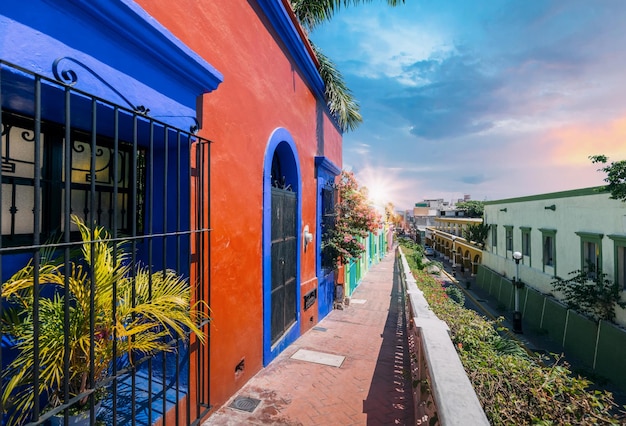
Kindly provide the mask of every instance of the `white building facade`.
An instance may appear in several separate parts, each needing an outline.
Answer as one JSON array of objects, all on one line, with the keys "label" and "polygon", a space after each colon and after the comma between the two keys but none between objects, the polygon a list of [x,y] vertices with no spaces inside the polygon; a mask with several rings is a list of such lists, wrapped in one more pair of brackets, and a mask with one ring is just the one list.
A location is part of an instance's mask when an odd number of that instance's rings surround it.
[{"label": "white building facade", "polygon": [[[610,198],[610,194],[599,187],[590,188],[485,202],[484,222],[491,227],[483,255],[482,264],[496,273],[509,278],[516,277],[516,266],[512,255],[517,250],[523,254],[519,267],[519,278],[528,286],[544,294],[553,294],[558,298],[551,283],[555,281],[555,277],[568,278],[572,272],[582,270],[591,278],[600,273],[604,273],[608,279],[618,282],[623,290],[626,285],[626,203]],[[626,326],[626,310],[616,306],[616,322],[622,327]]]}]

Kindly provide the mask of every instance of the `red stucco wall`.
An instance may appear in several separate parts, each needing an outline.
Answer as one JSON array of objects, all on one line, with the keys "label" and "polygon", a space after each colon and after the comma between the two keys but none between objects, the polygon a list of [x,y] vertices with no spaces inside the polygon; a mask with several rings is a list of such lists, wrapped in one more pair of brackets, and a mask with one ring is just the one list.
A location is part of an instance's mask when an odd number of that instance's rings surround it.
[{"label": "red stucco wall", "polygon": [[[225,79],[215,92],[204,95],[201,135],[212,140],[210,166],[211,264],[210,301],[213,318],[210,340],[211,354],[211,403],[218,408],[252,376],[261,369],[263,360],[262,239],[263,164],[268,139],[275,128],[282,127],[289,131],[297,145],[302,181],[302,228],[307,224],[314,231],[316,222],[316,189],[314,157],[321,154],[317,152],[316,121],[316,99],[302,79],[299,70],[254,1],[242,0],[215,1],[179,0],[174,4],[168,0],[137,0],[140,5],[186,44],[222,73]],[[328,117],[324,116],[324,155],[336,165],[341,166],[341,135]],[[301,243],[301,296],[317,285],[314,245],[304,252]],[[317,322],[317,305],[302,313],[301,330],[305,331]],[[245,358],[245,369],[241,375],[235,375],[235,366]]]}]

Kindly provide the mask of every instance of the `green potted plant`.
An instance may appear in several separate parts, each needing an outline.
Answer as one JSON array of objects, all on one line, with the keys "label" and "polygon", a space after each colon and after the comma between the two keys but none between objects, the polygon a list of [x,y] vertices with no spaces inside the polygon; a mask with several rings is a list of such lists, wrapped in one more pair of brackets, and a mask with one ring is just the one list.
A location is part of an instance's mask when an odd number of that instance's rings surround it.
[{"label": "green potted plant", "polygon": [[[102,389],[98,384],[110,374],[113,362],[132,363],[134,356],[174,350],[173,342],[179,339],[187,339],[190,332],[203,342],[205,337],[197,324],[206,317],[200,301],[192,305],[190,284],[173,270],[153,271],[143,265],[132,265],[124,243],[112,242],[110,233],[101,226],[90,227],[74,215],[71,220],[77,225],[82,239],[80,246],[67,265],[63,256],[55,256],[53,249],[42,252],[39,266],[35,272],[32,260],[2,285],[2,297],[8,304],[2,315],[2,333],[11,337],[15,343],[16,357],[2,372],[3,387],[1,396],[4,407],[13,413],[9,419],[9,424],[20,424],[27,420],[36,399],[47,395],[49,410],[61,405],[65,402],[64,381],[69,383],[69,399],[81,396],[73,406],[72,411],[81,412],[89,409],[89,394],[95,392],[97,396]],[[34,348],[33,323],[34,287],[36,274],[39,282],[40,293],[46,289],[54,290],[52,297],[41,297],[38,302],[39,330],[39,363],[35,365],[33,359]],[[69,345],[68,364],[69,377],[65,377],[65,337],[66,331]],[[39,395],[34,391],[33,378],[35,369],[38,373]],[[95,383],[89,383],[90,366],[93,361]],[[65,324],[64,316],[66,307],[69,311],[69,323]],[[94,319],[94,328],[90,327],[92,314]]]}]

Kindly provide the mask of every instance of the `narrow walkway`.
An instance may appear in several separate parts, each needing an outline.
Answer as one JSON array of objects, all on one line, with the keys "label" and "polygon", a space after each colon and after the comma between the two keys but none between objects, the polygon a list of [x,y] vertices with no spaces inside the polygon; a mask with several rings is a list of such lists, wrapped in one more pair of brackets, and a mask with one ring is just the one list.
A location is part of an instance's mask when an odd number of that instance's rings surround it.
[{"label": "narrow walkway", "polygon": [[[398,281],[394,276],[394,256],[391,252],[381,262],[370,269],[353,295],[350,305],[343,310],[334,310],[315,327],[302,336],[244,386],[238,394],[209,418],[203,425],[286,425],[290,426],[337,425],[343,426],[414,425],[409,363],[402,298]],[[244,407],[253,405],[247,398],[260,401],[252,413],[230,407],[235,400]]]}]

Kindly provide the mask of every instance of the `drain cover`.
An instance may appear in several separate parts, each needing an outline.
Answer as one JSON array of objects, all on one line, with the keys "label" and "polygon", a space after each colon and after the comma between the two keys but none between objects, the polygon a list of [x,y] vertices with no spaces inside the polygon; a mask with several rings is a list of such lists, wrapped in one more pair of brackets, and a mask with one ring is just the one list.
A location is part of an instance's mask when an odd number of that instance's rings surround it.
[{"label": "drain cover", "polygon": [[239,410],[249,412],[253,412],[260,402],[260,400],[248,397],[239,396],[235,398],[229,407]]},{"label": "drain cover", "polygon": [[326,332],[327,330],[328,329],[323,327],[317,326],[312,328],[314,329],[313,330],[317,331]]}]

